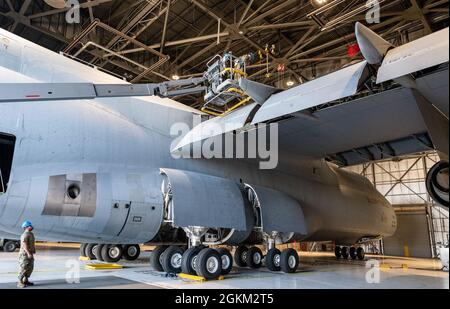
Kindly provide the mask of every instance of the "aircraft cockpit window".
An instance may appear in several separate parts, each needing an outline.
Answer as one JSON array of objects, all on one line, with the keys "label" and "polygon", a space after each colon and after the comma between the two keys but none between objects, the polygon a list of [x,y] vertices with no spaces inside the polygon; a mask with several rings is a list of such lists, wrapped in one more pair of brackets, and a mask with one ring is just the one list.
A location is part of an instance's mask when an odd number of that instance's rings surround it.
[{"label": "aircraft cockpit window", "polygon": [[11,173],[16,138],[12,135],[6,134],[0,132],[0,195],[6,193]]}]

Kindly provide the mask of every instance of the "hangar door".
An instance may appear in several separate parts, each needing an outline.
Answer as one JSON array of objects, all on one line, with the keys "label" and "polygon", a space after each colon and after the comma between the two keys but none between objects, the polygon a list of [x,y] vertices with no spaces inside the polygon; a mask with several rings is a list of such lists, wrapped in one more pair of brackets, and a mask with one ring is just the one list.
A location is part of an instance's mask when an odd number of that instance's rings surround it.
[{"label": "hangar door", "polygon": [[431,246],[427,216],[424,209],[420,211],[399,212],[397,213],[398,223],[398,228],[396,232],[393,236],[384,239],[384,249],[386,255],[397,256],[405,256],[405,251],[409,252],[409,257],[426,258],[432,258]]}]

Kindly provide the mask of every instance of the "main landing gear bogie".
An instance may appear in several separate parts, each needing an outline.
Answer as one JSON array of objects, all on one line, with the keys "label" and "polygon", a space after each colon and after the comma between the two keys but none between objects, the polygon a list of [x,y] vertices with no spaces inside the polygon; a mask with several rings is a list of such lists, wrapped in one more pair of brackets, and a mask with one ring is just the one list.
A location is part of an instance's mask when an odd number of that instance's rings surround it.
[{"label": "main landing gear bogie", "polygon": [[139,257],[140,253],[140,249],[139,245],[131,245],[109,244],[91,244],[82,244],[80,248],[80,256],[89,258],[90,260],[94,260],[111,263],[116,263],[123,259],[130,261],[134,261]]},{"label": "main landing gear bogie", "polygon": [[185,250],[181,247],[177,246],[172,246],[168,247],[164,246],[160,246],[155,248],[151,255],[150,259],[152,268],[157,271],[163,271],[167,273],[174,274],[184,273],[185,274],[203,277],[208,280],[218,279],[222,275],[226,275],[231,272],[233,265],[233,261],[231,253],[225,248],[214,249],[201,246],[195,246]]},{"label": "main landing gear bogie", "polygon": [[361,260],[361,261],[365,259],[365,252],[363,248],[361,247],[349,247],[351,248],[344,246],[336,246],[335,249],[335,255],[337,259],[341,259],[342,258],[345,260],[349,259],[354,260]]},{"label": "main landing gear bogie", "polygon": [[295,273],[299,266],[299,257],[297,251],[293,249],[286,249],[282,251],[275,248],[269,249],[265,257],[259,248],[255,247],[248,248],[244,246],[241,246],[236,249],[234,256],[235,263],[240,267],[248,267],[253,269],[257,269],[261,267],[264,263],[269,270],[275,272],[282,271],[285,273]]}]

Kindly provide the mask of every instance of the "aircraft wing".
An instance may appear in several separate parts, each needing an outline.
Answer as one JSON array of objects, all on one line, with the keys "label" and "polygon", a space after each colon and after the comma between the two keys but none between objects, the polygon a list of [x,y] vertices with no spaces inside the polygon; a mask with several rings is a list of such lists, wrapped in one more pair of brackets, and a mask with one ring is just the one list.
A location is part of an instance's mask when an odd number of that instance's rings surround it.
[{"label": "aircraft wing", "polygon": [[[330,159],[343,166],[353,165],[437,149],[441,153],[448,158],[448,124],[449,106],[448,95],[449,91],[448,68],[448,29],[436,33],[401,47],[395,48],[367,28],[359,24],[356,27],[357,37],[363,54],[366,60],[283,92],[273,94],[250,114],[248,110],[235,110],[233,115],[226,115],[228,119],[244,119],[250,117],[245,127],[257,127],[262,124],[279,123],[279,142],[280,148],[294,154]],[[224,126],[224,118],[217,117],[207,121],[186,135],[173,150],[177,150],[187,146],[196,140],[193,135],[199,136],[198,130],[219,123]],[[369,78],[369,70],[377,84],[393,80],[398,83],[391,90],[384,90],[381,85],[373,92],[362,91]],[[225,132],[218,130],[201,133],[202,140]]]}]

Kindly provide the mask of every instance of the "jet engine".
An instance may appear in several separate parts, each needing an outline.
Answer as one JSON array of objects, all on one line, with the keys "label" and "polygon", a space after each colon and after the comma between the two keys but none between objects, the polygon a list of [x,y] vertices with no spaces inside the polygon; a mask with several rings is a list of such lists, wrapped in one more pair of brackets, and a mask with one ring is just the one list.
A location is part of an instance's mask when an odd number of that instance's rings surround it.
[{"label": "jet engine", "polygon": [[448,209],[449,205],[449,163],[444,161],[440,161],[431,168],[427,175],[426,183],[428,192],[434,201],[438,203]]}]

